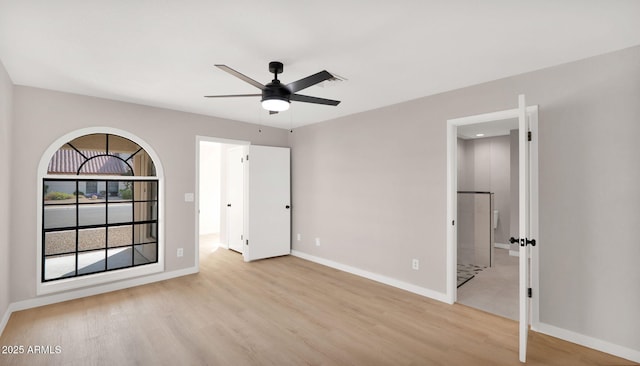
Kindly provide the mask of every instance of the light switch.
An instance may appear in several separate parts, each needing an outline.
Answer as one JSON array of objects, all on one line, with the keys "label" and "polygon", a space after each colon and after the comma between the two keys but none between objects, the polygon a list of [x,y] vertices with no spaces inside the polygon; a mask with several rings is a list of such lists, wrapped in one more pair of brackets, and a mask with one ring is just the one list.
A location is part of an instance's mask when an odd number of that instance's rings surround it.
[{"label": "light switch", "polygon": [[185,193],[184,198],[185,202],[194,202],[194,193]]}]

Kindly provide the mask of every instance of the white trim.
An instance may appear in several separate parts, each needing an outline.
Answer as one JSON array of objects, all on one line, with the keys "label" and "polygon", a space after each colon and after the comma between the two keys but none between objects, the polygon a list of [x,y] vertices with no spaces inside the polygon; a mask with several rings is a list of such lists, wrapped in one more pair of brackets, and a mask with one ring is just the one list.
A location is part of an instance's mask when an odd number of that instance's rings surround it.
[{"label": "white trim", "polygon": [[615,344],[599,339],[575,332],[544,323],[538,322],[537,326],[532,329],[538,332],[574,343],[619,357],[636,362],[640,362],[640,351]]},{"label": "white trim", "polygon": [[[234,145],[250,145],[250,141],[237,140],[213,137],[196,135],[195,163],[195,198],[194,202],[195,224],[195,246],[194,250],[195,254],[195,266],[199,271],[199,262],[200,232],[199,228],[200,208],[199,204],[200,190],[200,142],[209,142]],[[225,248],[228,249],[228,243],[224,243]]]},{"label": "white trim", "polygon": [[494,243],[494,247],[498,248],[505,249],[509,250],[510,248],[510,244],[498,243]]},{"label": "white trim", "polygon": [[[164,169],[160,158],[153,148],[141,138],[126,131],[110,127],[88,127],[70,132],[56,139],[49,146],[41,156],[37,172],[37,192],[36,225],[37,229],[36,290],[37,296],[93,286],[121,280],[128,278],[155,274],[164,271],[165,253],[165,233],[164,229],[165,205],[164,182]],[[160,203],[158,213],[158,262],[154,264],[114,271],[103,272],[64,280],[42,283],[42,204],[43,190],[42,179],[53,177],[46,174],[49,162],[54,153],[64,144],[78,137],[98,133],[112,134],[124,137],[136,143],[146,151],[154,163],[157,176],[148,178],[158,179],[158,199]],[[123,179],[119,175],[116,179]],[[110,177],[102,177],[103,180]]]},{"label": "white trim", "polygon": [[453,121],[448,121],[446,129],[447,133],[447,210],[446,220],[447,234],[446,259],[446,289],[447,303],[452,304],[457,301],[457,230],[455,224],[457,224],[457,126]]},{"label": "white trim", "polygon": [[509,255],[515,257],[519,257],[519,250],[509,250]]},{"label": "white trim", "polygon": [[447,303],[449,303],[446,294],[418,286],[385,276],[340,263],[305,253],[295,250],[291,250],[291,255],[316,263],[352,274],[394,287],[436,300]]},{"label": "white trim", "polygon": [[99,272],[92,275],[76,277],[58,280],[51,282],[40,283],[37,296],[52,294],[64,291],[80,289],[111,282],[115,282],[143,276],[151,275],[163,272],[164,268],[160,262],[143,266],[124,268],[120,270],[116,271]]},{"label": "white trim", "polygon": [[13,304],[9,304],[1,320],[0,321],[0,336],[1,336],[7,324],[12,313],[12,310],[11,305]]}]

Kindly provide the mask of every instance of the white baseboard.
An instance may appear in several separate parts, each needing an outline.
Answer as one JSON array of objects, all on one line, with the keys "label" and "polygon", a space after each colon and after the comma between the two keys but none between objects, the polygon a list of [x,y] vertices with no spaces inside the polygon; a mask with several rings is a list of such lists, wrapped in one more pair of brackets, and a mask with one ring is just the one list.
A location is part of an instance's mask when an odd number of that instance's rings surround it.
[{"label": "white baseboard", "polygon": [[423,296],[446,303],[450,303],[449,299],[446,294],[418,286],[385,276],[333,261],[294,250],[292,250],[291,255],[323,265],[349,273],[391,286]]},{"label": "white baseboard", "polygon": [[11,306],[11,304],[9,304],[9,305],[0,321],[0,336],[1,336],[5,328],[12,313]]},{"label": "white baseboard", "polygon": [[512,256],[519,257],[519,250],[509,250],[509,255]]},{"label": "white baseboard", "polygon": [[509,250],[510,248],[510,244],[498,243],[494,243],[494,247],[498,248],[505,249]]},{"label": "white baseboard", "polygon": [[196,273],[199,271],[196,266],[184,269],[168,272],[164,272],[148,276],[135,278],[127,280],[91,287],[60,293],[40,296],[30,299],[15,302],[10,304],[0,323],[0,335],[1,335],[12,313],[14,312],[52,304],[76,299],[100,294],[143,285],[166,280]]},{"label": "white baseboard", "polygon": [[618,345],[599,339],[547,324],[543,323],[539,323],[534,330],[538,332],[574,343],[619,357],[635,362],[640,362],[640,351]]}]

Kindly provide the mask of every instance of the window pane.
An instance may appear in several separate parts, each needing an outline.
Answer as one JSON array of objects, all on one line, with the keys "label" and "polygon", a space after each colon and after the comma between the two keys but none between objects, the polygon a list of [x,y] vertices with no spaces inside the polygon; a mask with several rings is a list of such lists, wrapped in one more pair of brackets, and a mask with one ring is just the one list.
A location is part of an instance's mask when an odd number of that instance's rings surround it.
[{"label": "window pane", "polygon": [[89,150],[96,151],[102,153],[106,153],[106,134],[91,134],[89,135],[84,135],[73,140],[68,144],[73,146],[79,150]]},{"label": "window pane", "polygon": [[92,197],[92,195],[97,195],[98,191],[98,186],[97,181],[88,181],[86,182],[85,191],[85,196]]},{"label": "window pane", "polygon": [[146,151],[142,150],[126,161],[133,167],[135,176],[156,176],[156,172],[155,167],[152,160]]},{"label": "window pane", "polygon": [[126,202],[132,200],[132,195],[133,181],[108,181],[109,189],[109,202]]},{"label": "window pane", "polygon": [[136,222],[142,221],[157,220],[158,216],[157,211],[157,202],[136,202],[134,208],[135,218],[134,216]]},{"label": "window pane", "polygon": [[75,204],[70,206],[45,206],[44,209],[43,227],[46,229],[54,228],[69,227],[76,227],[76,208]]},{"label": "window pane", "polygon": [[78,181],[78,193],[80,194],[79,201],[80,203],[99,202],[104,202],[106,197],[106,182],[104,181],[80,180],[82,181]]},{"label": "window pane", "polygon": [[76,248],[76,230],[67,230],[69,231],[46,232],[44,241],[45,243],[45,250],[44,248],[45,255],[48,255],[64,253],[75,252]]},{"label": "window pane", "polygon": [[47,174],[66,174],[75,175],[81,165],[86,159],[86,158],[66,144],[55,152],[49,162]]},{"label": "window pane", "polygon": [[134,184],[134,189],[135,195],[134,200],[138,201],[153,200],[157,200],[157,181],[135,181]]},{"label": "window pane", "polygon": [[70,254],[68,255],[63,255],[57,256],[45,257],[44,262],[45,262],[44,269],[44,279],[47,280],[62,278],[66,277],[75,276],[75,254]]},{"label": "window pane", "polygon": [[126,138],[120,136],[114,135],[109,135],[109,154],[118,154],[125,159],[129,158],[129,157],[140,149],[140,146],[134,142]]},{"label": "window pane", "polygon": [[76,193],[76,181],[71,181],[44,180],[44,188],[43,192],[44,196],[44,205],[61,204],[72,204],[76,202],[75,191]]},{"label": "window pane", "polygon": [[108,227],[108,246],[109,248],[129,245],[133,244],[132,241],[133,225],[128,225],[124,226]]},{"label": "window pane", "polygon": [[107,261],[108,265],[108,269],[112,269],[128,267],[132,267],[132,247],[128,247],[118,248],[108,250],[108,256]]},{"label": "window pane", "polygon": [[156,232],[156,224],[135,224],[134,227],[134,244],[141,244],[145,243],[154,242],[156,237],[157,237]]},{"label": "window pane", "polygon": [[133,217],[132,209],[133,203],[108,203],[108,223],[112,224],[117,223],[126,223],[133,221],[132,215]]},{"label": "window pane", "polygon": [[87,274],[96,272],[100,272],[105,270],[105,250],[97,250],[88,252],[78,253],[78,274]]},{"label": "window pane", "polygon": [[134,257],[134,265],[153,263],[157,262],[157,246],[156,242],[151,244],[137,245],[134,246],[135,250]]},{"label": "window pane", "polygon": [[79,226],[94,225],[104,225],[106,222],[106,209],[105,204],[86,204],[82,205],[79,205]]},{"label": "window pane", "polygon": [[82,251],[94,249],[104,249],[106,246],[106,228],[103,227],[99,228],[84,229],[78,230],[78,250]]}]

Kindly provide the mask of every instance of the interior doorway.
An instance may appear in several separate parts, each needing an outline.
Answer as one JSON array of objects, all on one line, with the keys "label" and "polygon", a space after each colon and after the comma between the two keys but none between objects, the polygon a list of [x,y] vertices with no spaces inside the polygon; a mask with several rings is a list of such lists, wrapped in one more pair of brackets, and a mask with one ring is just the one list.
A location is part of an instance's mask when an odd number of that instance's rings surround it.
[{"label": "interior doorway", "polygon": [[[242,166],[240,162],[249,143],[241,141],[197,136],[197,186],[196,195],[198,202],[197,208],[198,218],[197,240],[198,244],[198,261],[219,248],[231,249],[242,254],[242,240],[243,210],[244,206],[243,197],[244,178]],[[234,160],[238,160],[237,164],[232,164]]]},{"label": "interior doorway", "polygon": [[525,95],[518,95],[518,108],[447,120],[447,127],[447,282],[447,296],[450,303],[458,301],[457,280],[458,202],[458,148],[457,139],[459,127],[518,118],[518,237],[512,240],[518,244],[518,318],[519,358],[522,363],[526,360],[529,327],[535,329],[539,323],[539,299],[538,292],[539,286],[538,271],[539,267],[537,251],[538,223],[538,135],[537,131],[538,121],[538,106],[526,106]]},{"label": "interior doorway", "polygon": [[518,118],[509,119],[459,126],[457,130],[457,247],[457,302],[472,307],[514,320],[518,320],[519,315],[518,296],[519,274],[517,245],[509,243],[509,238],[518,234]]}]

